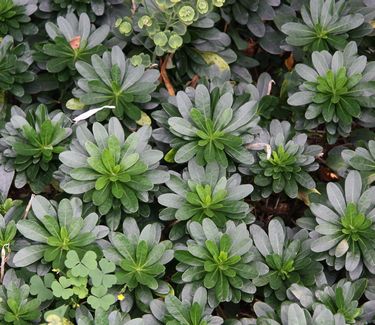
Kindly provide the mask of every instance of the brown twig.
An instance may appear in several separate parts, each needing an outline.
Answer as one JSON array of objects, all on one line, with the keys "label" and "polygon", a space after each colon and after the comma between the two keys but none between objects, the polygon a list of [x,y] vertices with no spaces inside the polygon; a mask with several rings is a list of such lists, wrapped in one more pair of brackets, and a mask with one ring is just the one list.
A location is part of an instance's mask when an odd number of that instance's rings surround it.
[{"label": "brown twig", "polygon": [[227,33],[229,25],[227,22],[226,22],[224,26],[223,32],[226,33]]},{"label": "brown twig", "polygon": [[190,86],[194,88],[196,87],[199,80],[200,79],[199,75],[195,74],[197,75],[194,75],[192,79],[185,85]]},{"label": "brown twig", "polygon": [[161,77],[170,96],[175,96],[175,91],[173,86],[170,80],[166,70],[167,65],[172,58],[173,54],[171,53],[169,54],[168,54],[164,61],[161,61],[161,66],[160,71]]}]

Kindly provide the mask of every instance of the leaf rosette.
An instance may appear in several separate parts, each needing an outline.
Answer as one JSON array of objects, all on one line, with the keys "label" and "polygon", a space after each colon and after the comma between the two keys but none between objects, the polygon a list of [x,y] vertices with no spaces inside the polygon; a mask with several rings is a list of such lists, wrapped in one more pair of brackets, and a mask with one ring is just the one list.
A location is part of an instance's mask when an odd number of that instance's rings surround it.
[{"label": "leaf rosette", "polygon": [[206,217],[201,224],[193,221],[188,225],[188,229],[191,239],[187,240],[186,246],[183,246],[175,251],[175,258],[180,262],[176,268],[178,272],[174,276],[174,281],[183,284],[199,284],[207,289],[209,297],[208,302],[211,307],[215,307],[221,302],[232,302],[237,303],[242,300],[248,302],[252,301],[256,288],[252,280],[268,272],[268,267],[262,262],[255,260],[257,252],[245,224],[243,223],[237,226],[231,221],[227,221],[225,231],[221,232],[216,226],[212,220]]},{"label": "leaf rosette", "polygon": [[306,107],[304,110],[304,118],[298,122],[300,127],[311,130],[324,123],[327,134],[327,139],[329,143],[334,143],[339,135],[346,137],[350,134],[353,120],[360,118],[363,109],[368,108],[375,107],[375,65],[367,62],[366,56],[358,56],[358,50],[355,42],[350,42],[343,51],[337,51],[333,55],[326,51],[312,53],[312,67],[304,64],[297,64],[295,70],[300,77],[304,80],[299,86],[299,91],[292,94],[288,100],[288,104],[295,106],[301,106]]},{"label": "leaf rosette", "polygon": [[2,137],[0,140],[0,160],[8,171],[13,169],[16,171],[15,184],[17,188],[21,188],[28,184],[35,193],[39,193],[43,191],[47,185],[51,184],[52,180],[53,172],[57,170],[59,164],[58,159],[58,154],[64,151],[65,147],[69,142],[72,131],[68,118],[61,111],[55,111],[48,113],[47,107],[41,103],[36,109],[31,109],[26,113],[15,105],[11,110],[12,116],[10,120],[0,132]]},{"label": "leaf rosette", "polygon": [[363,188],[361,176],[358,171],[350,171],[346,179],[344,188],[335,183],[328,183],[326,190],[328,200],[321,202],[317,202],[313,198],[310,207],[313,216],[312,218],[307,216],[298,220],[298,224],[302,227],[312,230],[311,235],[313,239],[311,246],[312,251],[322,254],[319,259],[326,260],[329,266],[334,266],[336,270],[344,269],[349,272],[350,279],[358,279],[365,269],[372,274],[375,274],[375,225],[373,219],[375,203],[375,187],[371,187],[367,189]]},{"label": "leaf rosette", "polygon": [[118,225],[122,210],[129,214],[140,212],[143,215],[148,215],[150,206],[144,204],[152,201],[151,193],[157,189],[157,185],[163,183],[169,179],[169,174],[158,166],[163,155],[161,151],[152,149],[148,142],[151,136],[151,129],[148,125],[141,127],[138,131],[131,134],[125,138],[125,133],[118,119],[113,117],[106,127],[95,121],[91,132],[85,123],[78,126],[76,130],[77,138],[71,143],[70,150],[60,153],[60,159],[63,164],[60,169],[60,176],[63,178],[60,185],[65,192],[72,194],[83,194],[84,202],[91,202],[98,207],[100,215],[106,215],[112,211]]},{"label": "leaf rosette", "polygon": [[215,161],[224,167],[228,166],[229,162],[239,162],[250,165],[253,161],[252,155],[244,148],[244,144],[251,141],[250,130],[257,125],[259,118],[256,113],[257,107],[255,100],[240,104],[236,101],[232,92],[228,91],[223,93],[217,88],[210,90],[203,85],[198,85],[196,89],[188,92],[179,91],[176,97],[170,98],[170,103],[163,103],[163,110],[153,113],[153,117],[161,127],[153,132],[153,137],[158,141],[170,144],[173,149],[174,159],[177,163],[184,163],[195,157],[200,166]]},{"label": "leaf rosette", "polygon": [[108,233],[108,228],[105,226],[97,226],[98,220],[98,215],[93,212],[84,217],[82,209],[82,202],[79,198],[63,199],[57,206],[42,196],[36,196],[32,201],[32,210],[29,215],[27,220],[20,220],[17,224],[17,229],[30,243],[23,244],[13,258],[13,262],[16,267],[25,267],[41,260],[43,264],[50,263],[53,268],[61,270],[65,268],[64,263],[66,255],[69,251],[73,250],[82,255],[88,250],[93,250],[101,253],[96,244],[96,240],[105,237]]},{"label": "leaf rosette", "polygon": [[227,220],[232,220],[238,223],[241,222],[251,223],[255,218],[251,213],[251,206],[243,200],[253,191],[252,185],[248,184],[241,185],[241,178],[239,174],[234,174],[227,179],[226,170],[215,162],[210,163],[205,167],[198,165],[195,160],[189,160],[187,171],[182,172],[182,176],[173,173],[166,185],[172,192],[163,194],[158,197],[159,203],[166,207],[160,213],[159,219],[169,221],[179,221],[171,227],[170,238],[175,240],[183,236],[185,233],[186,224],[189,220],[201,222],[205,218],[210,218],[219,227],[224,227]]},{"label": "leaf rosette", "polygon": [[323,151],[321,146],[307,144],[307,134],[294,134],[290,123],[286,121],[272,120],[268,129],[261,129],[253,142],[248,145],[249,150],[257,150],[255,164],[248,166],[240,166],[240,171],[245,174],[254,175],[254,180],[255,190],[252,196],[254,199],[267,198],[273,193],[284,193],[291,198],[296,198],[301,190],[313,190],[317,184],[309,173],[318,169],[319,165],[314,159]]}]

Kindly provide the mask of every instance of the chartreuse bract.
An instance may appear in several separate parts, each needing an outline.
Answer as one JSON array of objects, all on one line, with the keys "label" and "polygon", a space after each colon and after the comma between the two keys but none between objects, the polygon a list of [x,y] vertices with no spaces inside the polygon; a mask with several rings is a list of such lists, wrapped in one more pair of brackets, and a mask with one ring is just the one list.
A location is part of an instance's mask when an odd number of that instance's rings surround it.
[{"label": "chartreuse bract", "polygon": [[83,215],[82,202],[79,198],[65,199],[61,200],[57,206],[55,202],[48,201],[44,196],[36,196],[32,201],[32,207],[27,220],[20,220],[17,224],[17,229],[28,241],[23,243],[20,248],[13,257],[13,262],[16,267],[24,267],[40,261],[44,264],[52,265],[53,268],[61,270],[65,268],[64,262],[68,252],[73,250],[83,255],[88,250],[92,250],[99,251],[96,241],[108,234],[108,227],[97,225],[98,219],[98,215],[94,213]]},{"label": "chartreuse bract", "polygon": [[254,175],[254,180],[255,190],[252,196],[256,199],[269,197],[273,193],[284,193],[291,198],[296,198],[301,191],[311,190],[315,189],[316,184],[310,173],[318,169],[319,165],[316,161],[316,157],[323,151],[321,146],[307,144],[307,134],[295,134],[290,123],[286,121],[272,120],[268,129],[261,129],[258,133],[253,142],[248,145],[248,149],[255,149],[255,163],[248,166],[241,166],[240,171],[246,174]]},{"label": "chartreuse bract", "polygon": [[113,117],[106,126],[95,121],[91,132],[85,123],[78,126],[76,130],[77,137],[70,146],[70,150],[65,151],[60,154],[60,159],[62,163],[59,173],[62,178],[60,186],[66,192],[72,194],[83,194],[83,201],[94,203],[101,215],[106,215],[111,212],[112,219],[111,223],[113,227],[118,225],[120,221],[121,211],[131,214],[138,213],[148,216],[150,207],[144,203],[152,202],[152,192],[156,189],[158,184],[162,184],[170,178],[168,172],[159,168],[159,162],[163,156],[161,151],[153,149],[149,144],[152,130],[149,126],[144,126],[137,131],[125,137],[125,133],[118,119]]},{"label": "chartreuse bract", "polygon": [[295,68],[296,73],[303,79],[299,85],[299,91],[292,93],[288,99],[288,103],[293,106],[303,106],[300,108],[304,114],[300,119],[298,123],[301,127],[309,130],[317,128],[319,125],[324,124],[326,132],[327,139],[329,143],[335,143],[338,136],[346,137],[350,134],[352,126],[352,122],[359,118],[364,108],[371,108],[375,107],[375,102],[374,98],[375,90],[375,65],[367,61],[367,57],[363,55],[358,56],[358,49],[355,42],[351,42],[341,51],[337,51],[332,54],[326,51],[316,51],[311,54],[312,65],[301,64],[297,64]]},{"label": "chartreuse bract", "polygon": [[208,302],[211,307],[215,307],[222,302],[232,302],[236,303],[242,300],[248,302],[252,301],[256,288],[253,282],[254,279],[267,273],[269,268],[262,262],[255,259],[257,251],[250,236],[245,224],[242,223],[236,226],[233,221],[227,221],[226,226],[224,231],[220,231],[211,219],[205,218],[202,223],[194,221],[188,224],[188,232],[192,239],[188,239],[185,245],[175,251],[175,258],[180,262],[177,266],[177,272],[173,278],[175,282],[190,285],[198,284],[208,289]]},{"label": "chartreuse bract", "polygon": [[257,106],[255,101],[248,101],[241,105],[236,101],[232,90],[223,90],[222,94],[219,88],[209,89],[203,85],[198,85],[196,89],[188,93],[180,90],[175,97],[171,97],[170,102],[162,104],[163,109],[152,114],[161,127],[153,132],[153,137],[158,141],[167,143],[173,148],[171,153],[176,163],[184,163],[195,157],[196,161],[201,165],[216,161],[223,167],[227,167],[230,162],[239,162],[250,165],[254,160],[250,154],[243,145],[251,140],[250,129],[257,125],[259,118],[256,113]]},{"label": "chartreuse bract", "polygon": [[178,222],[172,227],[170,234],[171,239],[181,238],[186,232],[186,224],[189,220],[201,222],[205,218],[210,218],[218,227],[224,227],[227,220],[232,220],[238,223],[243,222],[249,223],[254,220],[254,216],[250,213],[251,209],[249,204],[243,201],[252,191],[253,187],[249,184],[241,184],[241,178],[239,174],[234,174],[227,179],[226,173],[226,169],[215,162],[211,162],[204,167],[199,165],[193,159],[189,161],[187,170],[182,173],[182,177],[174,173],[170,175],[170,180],[166,182],[166,186],[173,192],[163,194],[158,197],[159,204],[167,207],[160,212],[160,219],[168,221],[175,220]]},{"label": "chartreuse bract", "polygon": [[268,266],[269,271],[258,278],[254,279],[254,284],[258,287],[264,287],[264,292],[265,298],[269,300],[275,297],[281,301],[285,300],[286,296],[286,291],[292,283],[300,283],[312,288],[315,284],[316,278],[323,269],[321,264],[315,261],[315,257],[310,248],[311,241],[306,230],[302,230],[298,231],[287,228],[280,219],[272,219],[268,226],[268,234],[261,228],[257,225],[250,226],[250,232],[253,238],[254,244],[260,253],[258,259]]},{"label": "chartreuse bract", "polygon": [[[128,35],[135,34],[133,39],[137,43],[144,43],[147,49],[152,50],[156,55],[161,56],[166,52],[173,53],[184,45],[184,43],[190,43],[191,39],[194,37],[194,27],[212,30],[216,19],[215,9],[223,6],[225,0],[203,0],[191,1],[187,0],[177,1],[165,0],[159,1],[145,0],[140,3],[135,15],[131,17],[125,17],[117,21],[116,24],[121,34]],[[193,31],[189,32],[190,26],[193,28]]]},{"label": "chartreuse bract", "polygon": [[162,278],[165,273],[166,269],[165,265],[173,259],[174,250],[172,248],[172,243],[167,240],[161,240],[161,225],[156,223],[148,225],[140,230],[134,218],[126,218],[123,224],[123,232],[114,232],[109,235],[111,244],[103,251],[106,258],[115,263],[118,267],[116,274],[117,279],[117,283],[123,285],[126,290],[125,295],[134,294],[136,304],[141,310],[145,311],[149,310],[149,306],[154,294],[161,295],[167,295],[171,289],[169,285]]},{"label": "chartreuse bract", "polygon": [[374,240],[375,242],[375,226],[374,222],[375,204],[375,187],[370,187],[367,189],[363,186],[361,177],[358,171],[350,171],[346,179],[344,188],[335,183],[328,183],[326,190],[327,199],[322,202],[316,202],[313,198],[310,205],[312,217],[306,217],[299,219],[298,224],[310,230],[312,239],[311,248],[313,252],[320,253],[320,259],[325,261],[337,270],[345,269],[349,274],[352,279],[358,279],[365,270],[371,274],[375,273],[374,263],[375,257]]},{"label": "chartreuse bract", "polygon": [[28,184],[35,193],[39,193],[43,191],[45,187],[53,182],[52,176],[58,167],[58,155],[63,151],[69,142],[72,131],[70,127],[70,122],[63,112],[59,111],[53,111],[49,114],[46,106],[42,104],[34,108],[30,109],[26,113],[17,106],[12,107],[12,116],[10,120],[0,132],[0,148],[2,152],[0,154],[0,160],[4,165],[7,170],[15,170],[16,174],[15,179],[15,184],[17,188],[21,188]]}]

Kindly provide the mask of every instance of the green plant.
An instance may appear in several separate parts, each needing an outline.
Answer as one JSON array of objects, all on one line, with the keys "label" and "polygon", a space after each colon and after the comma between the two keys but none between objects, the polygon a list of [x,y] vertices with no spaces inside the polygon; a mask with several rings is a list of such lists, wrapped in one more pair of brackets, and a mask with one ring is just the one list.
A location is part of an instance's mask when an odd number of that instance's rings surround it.
[{"label": "green plant", "polygon": [[67,12],[77,12],[78,14],[87,13],[92,21],[95,20],[96,16],[103,16],[105,9],[108,9],[108,4],[115,4],[120,1],[112,0],[105,1],[103,0],[96,0],[92,1],[88,0],[39,0],[40,3],[39,8],[40,11],[48,14],[57,12],[57,14],[63,14]]},{"label": "green plant", "polygon": [[[134,121],[141,119],[141,112],[140,105],[151,101],[151,94],[156,88],[158,84],[159,72],[155,69],[150,69],[146,70],[144,65],[133,66],[118,46],[114,46],[110,52],[105,52],[101,58],[98,54],[91,55],[91,65],[82,61],[76,62],[76,68],[82,77],[77,83],[77,88],[72,92],[82,103],[91,107],[94,106],[111,105],[115,106],[113,113],[119,118],[124,119],[128,126],[134,125]],[[110,110],[104,110],[95,115],[99,121],[107,118],[110,113]]]},{"label": "green plant", "polygon": [[0,245],[1,251],[5,251],[6,253],[10,253],[10,245],[12,244],[17,232],[16,224],[14,220],[9,220],[11,221],[6,222],[5,218],[0,214]]},{"label": "green plant", "polygon": [[[102,309],[105,311],[109,310],[110,306],[114,304],[116,300],[114,294],[107,291],[117,283],[116,275],[112,274],[115,270],[115,264],[103,258],[99,261],[100,268],[98,267],[97,254],[93,251],[87,251],[81,259],[75,250],[71,250],[66,254],[66,258],[64,263],[68,270],[67,273],[51,283],[51,287],[54,296],[59,297],[65,300],[74,300],[77,304],[79,300],[86,299],[87,303],[94,309]],[[92,285],[90,289],[90,284]]]},{"label": "green plant", "polygon": [[307,134],[294,134],[290,123],[286,121],[272,120],[269,127],[269,130],[265,129],[260,130],[254,141],[248,145],[248,148],[253,149],[263,150],[263,152],[258,152],[256,160],[254,164],[249,166],[241,166],[240,171],[246,174],[254,175],[255,190],[252,196],[256,199],[269,197],[273,193],[284,193],[291,198],[296,198],[301,190],[313,190],[316,185],[314,180],[309,173],[318,169],[320,165],[314,160],[322,151],[321,147],[317,145],[307,145]]},{"label": "green plant", "polygon": [[313,129],[317,127],[321,124],[324,124],[327,132],[327,139],[329,143],[334,143],[339,135],[346,137],[350,134],[353,118],[360,118],[362,108],[375,107],[375,101],[373,100],[375,79],[374,74],[375,66],[367,62],[367,57],[357,55],[358,50],[355,42],[350,42],[343,51],[337,51],[332,55],[327,52],[313,52],[312,57],[313,68],[304,64],[298,64],[295,69],[298,75],[304,80],[299,87],[299,91],[292,94],[288,99],[288,103],[293,106],[308,106],[304,111],[304,119],[300,122],[303,128],[308,129]]},{"label": "green plant", "polygon": [[3,217],[9,212],[10,212],[12,208],[19,206],[23,202],[20,200],[14,200],[10,198],[6,198],[2,203],[0,199],[0,216]]},{"label": "green plant", "polygon": [[189,161],[187,170],[183,172],[182,177],[172,174],[170,180],[165,184],[173,193],[166,193],[159,196],[158,201],[162,205],[167,207],[160,212],[160,219],[168,221],[175,220],[179,222],[174,224],[170,233],[170,238],[174,240],[182,237],[186,232],[186,224],[189,220],[201,222],[205,218],[210,218],[218,227],[224,227],[227,220],[231,219],[237,222],[243,221],[250,224],[255,218],[250,212],[250,206],[243,200],[251,193],[253,188],[251,184],[240,185],[240,174],[235,174],[228,178],[226,176],[226,170],[215,162],[210,163],[205,167],[199,166],[194,159]]},{"label": "green plant", "polygon": [[52,282],[51,287],[54,296],[61,299],[66,300],[73,299],[77,300],[86,298],[89,292],[87,288],[87,284],[88,280],[87,277],[73,276],[70,272],[65,276],[60,276],[59,279]]},{"label": "green plant", "polygon": [[249,31],[252,39],[256,37],[257,42],[266,52],[274,54],[282,53],[281,44],[284,43],[285,36],[280,32],[274,29],[274,23],[278,27],[277,14],[279,10],[286,8],[285,3],[280,0],[255,0],[251,1],[241,0],[227,0],[222,10],[222,16],[225,21],[230,24],[227,33],[230,35],[237,50],[237,54],[243,61],[241,65],[245,66],[249,59],[247,55],[241,52],[248,50]]},{"label": "green plant", "polygon": [[342,319],[342,324],[354,324],[363,323],[371,315],[365,315],[368,311],[368,302],[360,306],[360,300],[367,286],[367,279],[363,278],[353,282],[342,279],[333,285],[325,284],[314,290],[307,289],[296,284],[293,284],[290,289],[290,293],[292,297],[300,302],[304,307],[316,310],[327,309],[333,313],[336,319]]},{"label": "green plant", "polygon": [[97,255],[92,251],[87,251],[81,260],[76,251],[70,249],[66,255],[64,263],[66,267],[70,269],[71,274],[75,277],[84,277],[88,276],[90,272],[97,269],[97,260],[96,262]]},{"label": "green plant", "polygon": [[[161,229],[160,224],[148,224],[141,232],[134,218],[126,218],[123,224],[123,233],[115,232],[110,235],[111,246],[104,250],[105,257],[120,267],[116,273],[117,283],[123,285],[131,291],[135,291],[135,295],[141,301],[136,301],[140,307],[146,304],[142,299],[147,299],[152,298],[152,292],[161,295],[165,295],[169,293],[169,288],[166,282],[161,279],[165,272],[165,266],[173,257],[172,243],[169,241],[160,241],[161,233]],[[150,308],[147,305],[146,309]]]},{"label": "green plant", "polygon": [[2,324],[25,325],[35,322],[40,318],[40,302],[36,299],[29,299],[30,287],[26,284],[25,284],[18,278],[13,270],[9,270],[5,275],[2,285],[0,285],[0,319]]},{"label": "green plant", "polygon": [[311,241],[306,230],[302,230],[295,233],[288,229],[280,219],[272,219],[268,226],[268,234],[261,228],[257,225],[251,225],[250,232],[253,238],[255,247],[257,248],[261,256],[260,260],[268,266],[269,270],[267,273],[253,280],[254,284],[258,287],[265,286],[264,293],[266,299],[272,299],[274,294],[278,300],[284,301],[286,297],[286,289],[293,283],[301,283],[312,288],[315,284],[315,279],[323,269],[321,264],[316,262],[310,248]]},{"label": "green plant", "polygon": [[42,303],[44,302],[52,299],[54,295],[51,289],[52,282],[55,280],[55,276],[51,273],[47,273],[47,274],[42,277],[41,277],[37,275],[33,275],[30,279],[30,294],[35,295],[38,300]]},{"label": "green plant", "polygon": [[282,32],[289,36],[286,39],[287,43],[294,46],[302,47],[306,51],[318,51],[327,50],[331,48],[342,50],[345,46],[349,37],[348,32],[352,31],[364,23],[364,18],[362,14],[347,14],[346,5],[346,1],[324,0],[309,0],[309,6],[302,6],[301,10],[302,22],[288,22],[281,27]]},{"label": "green plant", "polygon": [[16,106],[12,107],[12,117],[3,130],[0,131],[2,137],[0,140],[0,147],[3,151],[0,155],[0,160],[7,168],[16,170],[15,182],[16,188],[21,188],[28,184],[35,193],[39,193],[43,191],[47,185],[51,184],[53,172],[57,169],[58,163],[58,154],[64,150],[64,146],[67,144],[72,131],[69,120],[62,112],[56,111],[49,113],[46,106],[42,104],[35,109],[31,109],[26,113]]},{"label": "green plant", "polygon": [[344,190],[338,185],[334,183],[328,183],[326,191],[328,199],[326,202],[319,203],[312,199],[310,209],[314,218],[307,217],[299,219],[298,223],[302,226],[311,230],[313,239],[311,246],[312,251],[322,254],[321,259],[325,259],[328,264],[335,267],[335,270],[346,269],[352,279],[356,279],[360,277],[364,267],[373,275],[375,272],[374,264],[375,256],[374,243],[375,237],[375,226],[372,220],[372,210],[375,205],[375,187],[371,187],[366,190],[363,189],[361,176],[358,171],[350,171],[345,181],[345,186]]},{"label": "green plant", "polygon": [[249,101],[238,105],[231,90],[221,93],[218,87],[210,91],[203,85],[198,85],[190,99],[187,93],[182,91],[178,92],[176,98],[172,98],[169,103],[164,103],[162,111],[155,112],[152,116],[159,124],[161,128],[154,131],[153,135],[156,140],[170,144],[172,148],[172,154],[176,163],[184,163],[195,157],[199,165],[203,165],[215,161],[224,167],[228,166],[229,161],[235,161],[250,165],[253,161],[251,154],[244,148],[244,144],[251,140],[250,129],[256,125],[259,119],[256,115],[256,101]]},{"label": "green plant", "polygon": [[345,162],[352,168],[359,171],[367,181],[367,185],[371,185],[375,180],[375,140],[370,140],[366,146],[368,148],[358,147],[353,151],[348,149],[343,150],[341,154]]},{"label": "green plant", "polygon": [[222,7],[225,1],[201,0],[194,1],[184,0],[180,1],[168,0],[147,0],[140,3],[134,16],[130,20],[127,16],[128,21],[123,21],[119,25],[120,33],[122,28],[125,35],[130,34],[133,30],[135,34],[134,39],[135,43],[143,43],[150,49],[154,47],[153,51],[157,56],[161,56],[166,52],[173,53],[182,46],[184,42],[189,42],[191,36],[189,32],[189,26],[206,27],[213,27],[214,23],[214,16],[212,13],[216,7]]},{"label": "green plant", "polygon": [[232,221],[228,221],[224,232],[220,232],[212,220],[206,217],[201,224],[197,222],[193,221],[187,225],[189,234],[192,239],[188,240],[186,245],[175,251],[175,258],[180,262],[176,268],[178,272],[174,277],[174,281],[181,283],[197,283],[208,289],[209,294],[211,298],[209,302],[211,307],[215,307],[222,302],[232,302],[236,303],[242,300],[248,302],[252,301],[256,288],[252,280],[259,276],[263,275],[268,272],[268,267],[262,262],[255,261],[256,249],[253,245],[252,241],[244,223],[240,223],[237,227]]},{"label": "green plant", "polygon": [[37,9],[37,0],[22,1],[24,0],[3,0],[0,4],[0,37],[3,37],[7,35],[11,35],[16,41],[20,42],[24,40],[24,35],[27,36],[36,34],[38,30],[37,26],[32,22],[30,17]]},{"label": "green plant", "polygon": [[[201,287],[197,289],[192,297],[184,295],[184,299],[180,300],[175,295],[169,295],[165,297],[164,301],[156,299],[151,302],[150,307],[153,317],[163,324],[174,325],[218,325],[223,324],[224,320],[220,317],[211,315],[212,309],[207,306],[207,290]],[[159,324],[157,321],[155,324]]]},{"label": "green plant", "polygon": [[34,80],[34,73],[28,69],[32,62],[30,52],[27,44],[14,45],[14,39],[8,35],[1,39],[0,40],[0,90],[15,96],[19,100],[22,102],[31,102],[31,97],[27,94],[26,94],[24,86]]},{"label": "green plant", "polygon": [[75,65],[77,61],[89,62],[93,54],[102,54],[106,48],[102,44],[109,33],[109,26],[103,25],[96,29],[91,24],[87,14],[83,13],[78,17],[71,13],[65,17],[59,16],[57,19],[57,25],[51,22],[47,22],[45,26],[46,31],[51,41],[39,43],[37,47],[38,53],[34,56],[37,62],[51,73],[58,73],[58,79],[62,82],[71,82],[71,78],[76,75],[76,70]]},{"label": "green plant", "polygon": [[112,311],[111,310],[107,311],[103,310],[102,308],[96,309],[94,315],[84,306],[80,306],[77,310],[75,317],[77,325],[96,325],[99,323],[102,325],[152,325],[145,322],[140,318],[131,319],[129,315],[116,310]]},{"label": "green plant", "polygon": [[146,206],[142,208],[142,202],[147,203],[151,201],[151,192],[157,188],[157,184],[161,184],[169,179],[169,174],[159,167],[159,162],[162,157],[162,152],[152,149],[148,142],[151,136],[151,127],[145,126],[125,138],[125,133],[118,119],[113,117],[106,127],[98,122],[94,123],[92,133],[84,123],[77,127],[78,142],[73,143],[68,151],[60,153],[60,159],[63,164],[60,170],[63,174],[63,179],[60,185],[65,192],[72,194],[84,194],[83,201],[92,202],[99,208],[100,215],[106,215],[112,211],[112,223],[115,230],[120,221],[121,210],[131,214],[140,211],[144,215],[148,215],[149,211]]},{"label": "green plant", "polygon": [[56,209],[52,203],[42,196],[36,196],[32,201],[32,208],[33,216],[30,215],[27,220],[20,220],[17,224],[18,231],[26,238],[30,240],[32,244],[27,244],[16,253],[13,258],[13,262],[16,267],[24,267],[41,260],[45,263],[51,263],[53,268],[61,270],[65,268],[64,263],[67,253],[72,250],[76,251],[80,255],[84,254],[88,249],[98,250],[94,241],[105,236],[108,232],[107,227],[103,226],[97,226],[98,217],[95,213],[91,213],[84,218],[82,214],[82,204],[81,200],[77,198],[67,199],[62,199]]},{"label": "green plant", "polygon": [[271,306],[261,302],[256,302],[254,305],[254,310],[256,314],[257,318],[254,323],[257,325],[291,325],[296,324],[301,325],[305,325],[309,324],[314,325],[345,325],[344,319],[335,315],[328,309],[323,306],[314,310],[312,317],[308,309],[302,307],[295,303],[285,302],[281,305],[280,312],[275,311]]}]

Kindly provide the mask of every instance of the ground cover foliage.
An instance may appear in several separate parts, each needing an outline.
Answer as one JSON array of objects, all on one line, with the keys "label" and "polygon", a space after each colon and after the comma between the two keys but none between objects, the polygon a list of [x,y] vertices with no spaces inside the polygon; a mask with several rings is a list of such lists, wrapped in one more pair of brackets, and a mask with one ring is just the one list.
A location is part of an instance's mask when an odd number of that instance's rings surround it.
[{"label": "ground cover foliage", "polygon": [[1,0],[0,5],[0,324],[99,325],[316,325],[375,324],[375,0]]}]

